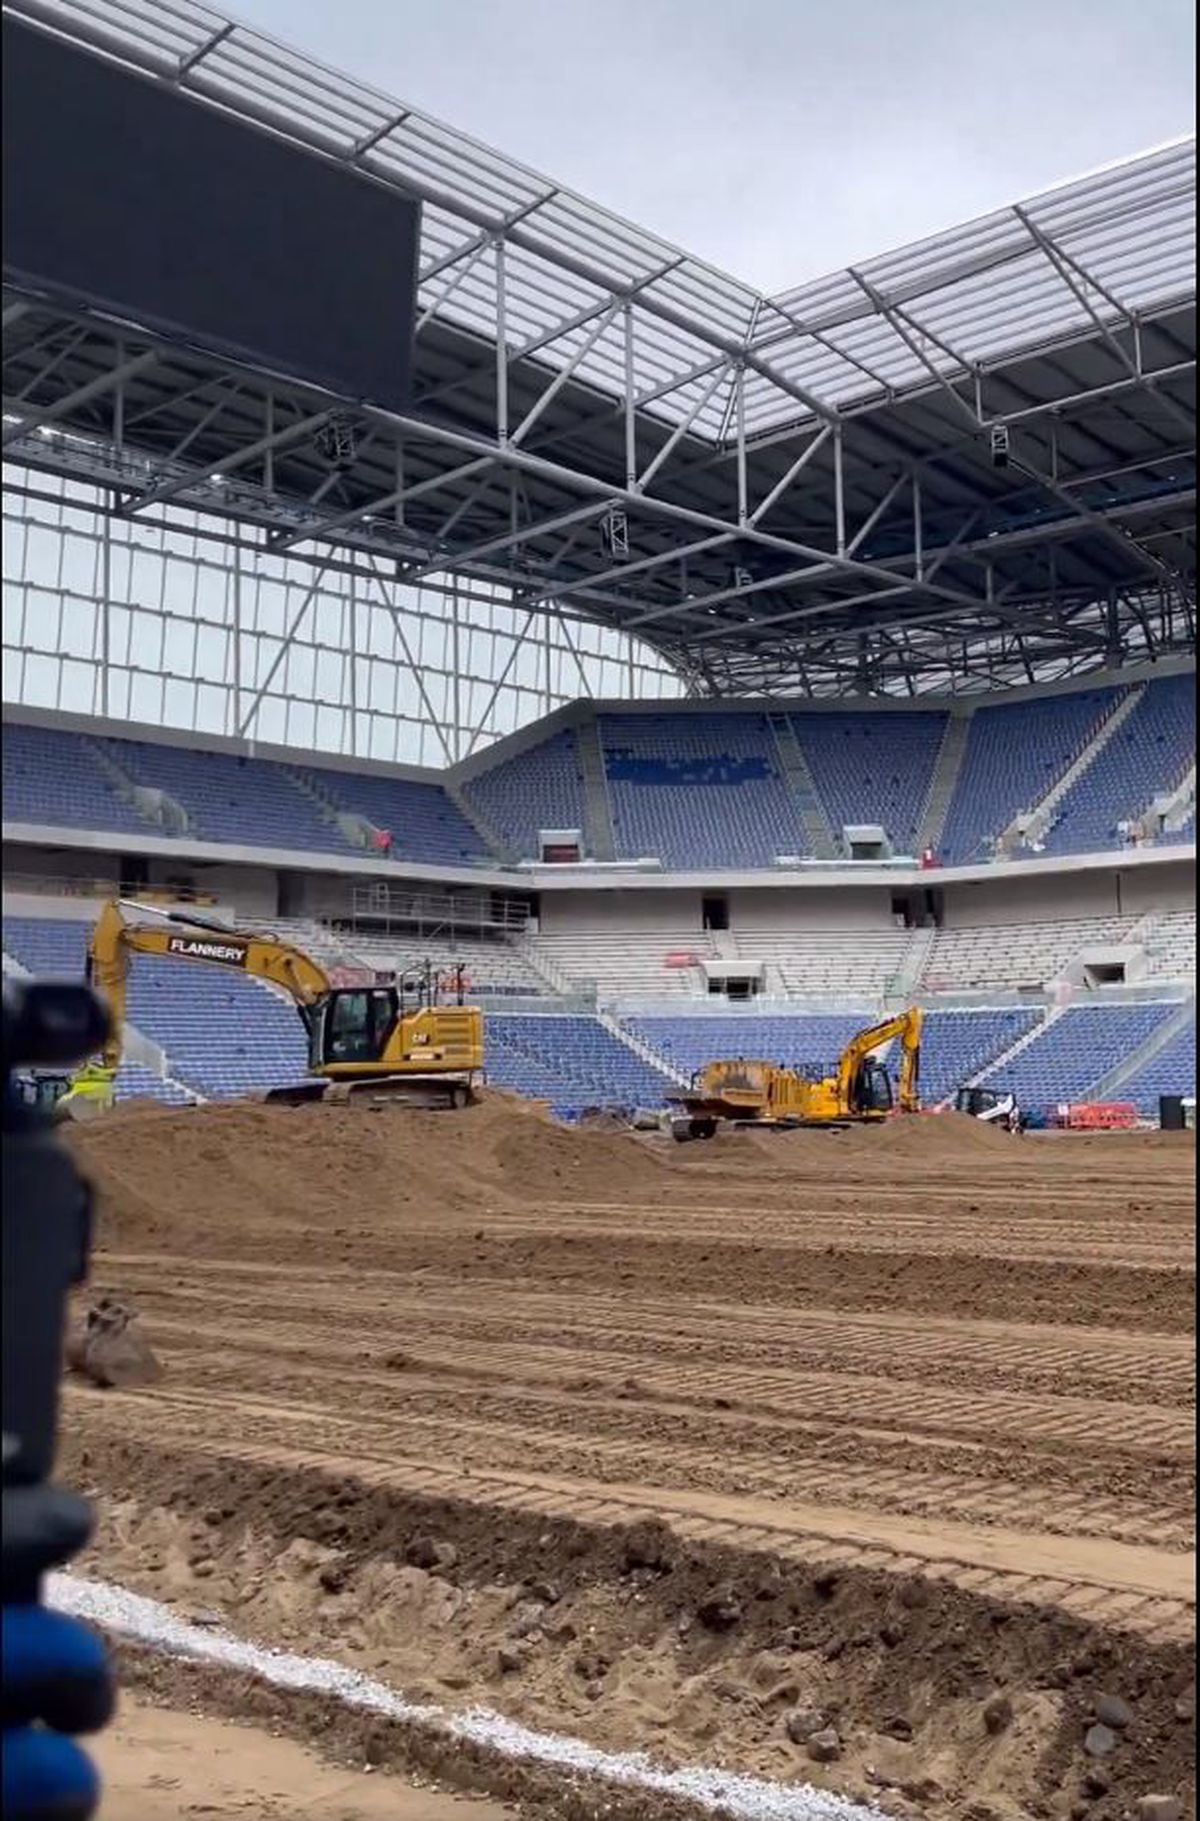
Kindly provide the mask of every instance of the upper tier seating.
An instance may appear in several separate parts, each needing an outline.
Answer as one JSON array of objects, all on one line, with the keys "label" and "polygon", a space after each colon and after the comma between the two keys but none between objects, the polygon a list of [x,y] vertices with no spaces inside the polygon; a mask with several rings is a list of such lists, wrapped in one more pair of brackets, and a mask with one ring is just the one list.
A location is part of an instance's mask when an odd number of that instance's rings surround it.
[{"label": "upper tier seating", "polygon": [[1195,757],[1195,677],[1184,675],[1149,682],[1135,708],[1056,807],[1054,823],[1044,838],[1046,851],[1064,854],[1117,849],[1123,844],[1117,825],[1143,814],[1156,796],[1173,790]]},{"label": "upper tier seating", "polygon": [[3,731],[3,813],[5,821],[147,836],[153,830],[113,789],[94,752],[80,734],[6,722]]},{"label": "upper tier seating", "polygon": [[115,760],[140,784],[165,790],[186,812],[192,833],[200,839],[248,846],[349,854],[349,844],[289,775],[283,765],[269,761],[165,745],[112,740],[105,743]]},{"label": "upper tier seating", "polygon": [[769,867],[777,854],[807,852],[798,810],[783,778],[772,730],[762,714],[602,715],[600,722],[617,854],[624,858],[656,857],[673,870]]},{"label": "upper tier seating", "polygon": [[478,863],[490,857],[480,835],[445,790],[437,784],[382,775],[305,767],[301,774],[340,809],[361,816],[393,837],[389,858],[452,866]]},{"label": "upper tier seating", "polygon": [[836,839],[846,824],[882,824],[895,854],[912,855],[916,850],[919,827],[947,723],[946,714],[916,711],[887,714],[863,712],[795,714],[790,718]]},{"label": "upper tier seating", "polygon": [[966,864],[988,859],[992,843],[1018,815],[1033,810],[1082,751],[1120,698],[1118,689],[1100,689],[979,708],[972,714],[961,768],[938,849],[944,864]]},{"label": "upper tier seating", "polygon": [[464,785],[464,796],[518,858],[538,858],[538,836],[542,829],[582,829],[584,824],[583,789],[575,730],[566,729],[476,775]]}]

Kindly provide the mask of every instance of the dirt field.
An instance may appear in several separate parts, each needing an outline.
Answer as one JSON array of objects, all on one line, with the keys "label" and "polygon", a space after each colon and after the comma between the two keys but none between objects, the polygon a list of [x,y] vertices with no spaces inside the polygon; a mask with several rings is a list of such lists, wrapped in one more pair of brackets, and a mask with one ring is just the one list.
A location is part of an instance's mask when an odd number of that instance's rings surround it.
[{"label": "dirt field", "polygon": [[[101,1497],[102,1533],[83,1567],[244,1636],[363,1668],[410,1696],[458,1710],[476,1705],[613,1750],[646,1749],[665,1765],[713,1764],[847,1794],[890,1814],[976,1821],[1078,1816],[1115,1821],[1151,1792],[1191,1799],[1194,1603],[1194,1143],[1189,1134],[1017,1140],[952,1115],[849,1134],[733,1135],[689,1148],[625,1134],[565,1131],[496,1096],[462,1115],[340,1109],[127,1110],[72,1137],[105,1195],[95,1285],[134,1299],[166,1372],[142,1392],[68,1391],[63,1469]],[[684,1815],[687,1807],[565,1783],[307,1698],[290,1702],[240,1678],[130,1653],[126,1673],[158,1699],[256,1718],[348,1761],[422,1770],[553,1817]],[[839,1756],[805,1736],[833,1727]],[[1099,1706],[1113,1723],[1084,1746]]]}]

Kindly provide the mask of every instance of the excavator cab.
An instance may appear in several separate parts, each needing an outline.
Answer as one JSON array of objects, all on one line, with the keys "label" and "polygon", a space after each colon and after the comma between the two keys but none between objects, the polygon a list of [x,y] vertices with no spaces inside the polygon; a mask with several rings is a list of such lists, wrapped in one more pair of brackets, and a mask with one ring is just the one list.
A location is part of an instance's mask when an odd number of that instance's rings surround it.
[{"label": "excavator cab", "polygon": [[894,1109],[894,1094],[890,1075],[886,1065],[873,1057],[867,1057],[861,1063],[855,1075],[851,1091],[850,1110],[856,1116],[871,1115],[884,1116]]},{"label": "excavator cab", "polygon": [[306,1022],[309,1040],[309,1067],[315,1073],[332,1064],[372,1064],[384,1055],[398,1015],[399,999],[395,987],[333,989],[323,1000],[307,1010]]}]

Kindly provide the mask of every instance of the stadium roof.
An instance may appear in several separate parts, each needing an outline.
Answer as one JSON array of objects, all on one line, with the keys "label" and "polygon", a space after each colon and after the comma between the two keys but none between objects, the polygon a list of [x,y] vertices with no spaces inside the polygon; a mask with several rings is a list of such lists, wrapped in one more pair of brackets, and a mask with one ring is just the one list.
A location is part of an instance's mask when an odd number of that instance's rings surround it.
[{"label": "stadium roof", "polygon": [[[416,399],[404,417],[329,397],[84,312],[69,315],[32,296],[5,293],[5,450],[28,465],[101,482],[122,514],[150,515],[171,500],[239,520],[247,533],[319,562],[387,563],[415,579],[456,574],[503,581],[534,609],[594,617],[655,643],[703,690],[967,687],[1061,673],[1194,641],[1195,144],[1184,140],[771,298],[438,122],[188,0],[13,0],[5,9],[423,198]],[[1008,432],[1008,465],[997,465],[996,436]]]}]

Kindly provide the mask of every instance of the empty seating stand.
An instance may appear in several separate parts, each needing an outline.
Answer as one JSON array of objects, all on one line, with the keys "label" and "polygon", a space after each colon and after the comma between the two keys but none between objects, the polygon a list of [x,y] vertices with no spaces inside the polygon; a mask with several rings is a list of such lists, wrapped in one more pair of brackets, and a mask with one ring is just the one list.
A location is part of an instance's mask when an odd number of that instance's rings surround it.
[{"label": "empty seating stand", "polygon": [[919,827],[946,728],[946,714],[915,710],[882,714],[863,712],[793,714],[792,725],[836,838],[846,824],[882,824],[895,854],[910,855],[916,850]]},{"label": "empty seating stand", "polygon": [[544,829],[582,829],[584,825],[584,793],[575,729],[565,729],[475,775],[463,786],[466,799],[518,858],[538,858],[538,833]]},{"label": "empty seating stand", "polygon": [[1165,1044],[1161,1050],[1119,1090],[1119,1099],[1133,1101],[1144,1118],[1153,1119],[1157,1117],[1160,1097],[1168,1095],[1194,1095],[1196,1086],[1196,1032],[1193,1024]]},{"label": "empty seating stand", "polygon": [[[518,1092],[552,1098],[556,1105],[578,1109],[589,1106],[659,1107],[673,1088],[671,1080],[593,1018],[580,1015],[512,1015],[491,1013],[487,1021],[487,1065],[490,1080]],[[541,1090],[523,1084],[537,1081],[554,1083],[554,1088]]]},{"label": "empty seating stand", "polygon": [[834,1066],[841,1051],[865,1020],[856,1014],[787,1015],[721,1013],[704,1015],[630,1017],[623,1021],[632,1032],[679,1071],[689,1076],[711,1060],[740,1057],[826,1072]]},{"label": "empty seating stand", "polygon": [[770,725],[762,714],[605,715],[600,724],[617,854],[624,858],[657,857],[667,868],[717,870],[741,867],[769,867],[778,854],[807,852],[798,809],[783,778]]},{"label": "empty seating stand", "polygon": [[[989,1071],[985,1077],[989,1087],[1014,1093],[1022,1107],[1051,1113],[1058,1104],[1085,1100],[1094,1087],[1153,1035],[1155,1030],[1178,1012],[1177,1004],[1143,1003],[1123,1005],[1098,1005],[1074,1007],[1047,1021],[1043,1030],[1019,1055]],[[1115,1098],[1128,1098],[1122,1090]]]},{"label": "empty seating stand", "polygon": [[[185,965],[152,956],[134,957],[129,976],[128,1014],[130,1023],[165,1052],[170,1076],[208,1100],[301,1081],[308,1074],[304,1030],[294,1007],[254,979],[216,967]],[[30,972],[79,977],[83,972],[90,922],[6,916],[3,927],[5,951]],[[149,1071],[131,1075],[128,1063],[117,1081],[119,1094],[146,1093]]]},{"label": "empty seating stand", "polygon": [[114,790],[94,751],[80,734],[6,722],[3,731],[3,813],[5,822],[37,824],[145,836],[151,828]]},{"label": "empty seating stand", "polygon": [[1123,842],[1118,824],[1141,816],[1157,796],[1174,790],[1195,757],[1195,677],[1185,674],[1148,683],[1136,706],[1061,800],[1043,843],[1047,851],[1064,854],[1118,849]]},{"label": "empty seating stand", "polygon": [[1025,924],[999,924],[938,930],[927,956],[921,984],[930,991],[1039,988],[1062,974],[1070,961],[1088,947],[1119,943],[1132,927],[1133,919],[1113,916],[1056,920]]},{"label": "empty seating stand", "polygon": [[1042,1013],[1024,1008],[981,1009],[975,1010],[928,1011],[924,1026],[921,1067],[921,1091],[924,1105],[935,1105],[952,1098],[958,1088],[983,1071],[1036,1025]]},{"label": "empty seating stand", "polygon": [[425,864],[454,866],[484,862],[490,857],[480,836],[442,786],[420,780],[387,777],[380,774],[306,767],[301,774],[344,811],[360,816],[392,837],[389,857],[399,860],[408,859]]},{"label": "empty seating stand", "polygon": [[124,741],[106,742],[115,760],[140,784],[165,790],[187,814],[191,833],[200,839],[252,847],[348,854],[349,845],[334,825],[323,818],[314,802],[295,783],[282,764],[227,753],[207,752],[166,745]]},{"label": "empty seating stand", "polygon": [[993,844],[1018,815],[1034,809],[1075,761],[1121,697],[1117,689],[1101,689],[977,708],[971,717],[962,764],[938,849],[945,864],[966,864],[990,858]]}]

